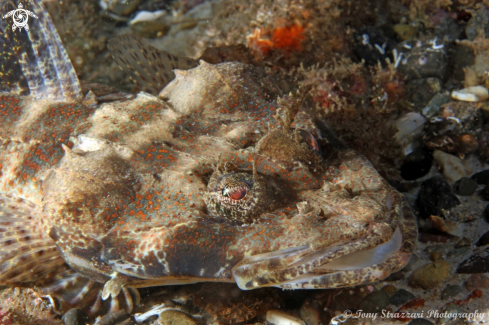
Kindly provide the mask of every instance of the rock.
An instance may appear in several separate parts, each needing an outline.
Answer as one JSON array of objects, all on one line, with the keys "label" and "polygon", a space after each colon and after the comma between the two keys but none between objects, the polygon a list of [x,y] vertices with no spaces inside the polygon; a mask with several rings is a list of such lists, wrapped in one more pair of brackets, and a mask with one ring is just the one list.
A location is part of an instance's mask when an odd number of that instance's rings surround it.
[{"label": "rock", "polygon": [[157,20],[150,20],[146,21],[140,21],[132,23],[130,25],[131,30],[144,37],[151,38],[160,37],[165,35],[168,31],[170,27],[168,23],[169,22]]},{"label": "rock", "polygon": [[404,289],[399,289],[390,299],[390,303],[396,306],[399,306],[404,304],[409,301],[410,301],[416,298],[416,296],[410,292]]},{"label": "rock", "polygon": [[489,247],[485,249],[474,254],[470,257],[459,264],[456,270],[456,273],[470,274],[481,273],[485,273],[489,272]]},{"label": "rock", "polygon": [[430,171],[433,161],[432,151],[424,148],[418,148],[408,155],[405,159],[403,164],[400,168],[401,177],[406,180],[414,180],[422,177],[426,175]]},{"label": "rock", "polygon": [[[435,38],[436,39],[425,40],[427,41],[417,40],[406,41],[398,44],[396,48],[399,57],[398,70],[401,74],[405,75],[408,80],[433,77],[441,79],[445,79],[448,69],[448,58],[444,44]],[[425,106],[429,100],[417,109],[419,110]]]},{"label": "rock", "polygon": [[338,294],[334,296],[331,309],[334,310],[343,311],[347,309],[353,310],[354,309],[359,309],[359,305],[360,301],[370,293],[367,286],[356,286],[358,287],[346,288],[342,290]]},{"label": "rock", "polygon": [[452,192],[451,188],[442,176],[435,176],[422,183],[416,202],[421,217],[426,218],[432,215],[436,215],[439,216],[443,214],[443,210],[452,208],[460,204],[459,200]]},{"label": "rock", "polygon": [[465,320],[464,318],[456,317],[457,315],[458,314],[466,312],[455,304],[449,304],[443,308],[440,314],[449,316],[447,317],[440,317],[437,322],[437,324],[450,325],[460,325],[465,324]]},{"label": "rock", "polygon": [[442,291],[441,295],[441,299],[450,299],[454,297],[462,291],[462,288],[458,285],[447,285],[445,289]]},{"label": "rock", "polygon": [[415,319],[409,322],[408,325],[433,325],[433,323],[428,320],[421,318],[417,318],[419,319]]},{"label": "rock", "polygon": [[469,87],[459,90],[453,90],[451,94],[452,99],[468,102],[479,102],[486,101],[489,97],[489,93],[488,89],[482,86],[472,86],[474,87]]},{"label": "rock", "polygon": [[464,69],[473,65],[475,61],[474,49],[467,44],[462,44],[460,43],[455,46],[450,48],[449,55],[451,63],[451,72],[452,70],[451,79],[452,79],[460,84],[465,80],[465,73]]},{"label": "rock", "polygon": [[408,280],[409,285],[415,288],[419,287],[423,289],[429,289],[434,288],[437,286],[447,278],[449,274],[449,263],[445,261],[439,261],[421,267],[415,270],[411,275]]},{"label": "rock", "polygon": [[485,208],[483,214],[484,220],[489,223],[489,203]]},{"label": "rock", "polygon": [[304,322],[305,321],[307,325],[312,325],[329,324],[331,318],[329,313],[325,313],[324,309],[313,297],[309,296],[302,305],[300,309],[300,316]]},{"label": "rock", "polygon": [[436,252],[441,254],[445,254],[447,249],[446,245],[430,245],[425,248],[425,252],[430,255]]},{"label": "rock", "polygon": [[128,15],[135,11],[140,3],[140,0],[102,0],[99,2],[102,8],[103,9],[108,10],[119,16],[123,16]]},{"label": "rock", "polygon": [[394,32],[398,35],[401,40],[406,41],[413,39],[416,35],[416,29],[412,26],[409,24],[397,24],[393,26],[393,28]]},{"label": "rock", "polygon": [[392,59],[392,49],[396,46],[395,42],[385,37],[379,30],[372,26],[368,26],[359,30],[354,36],[354,51],[356,55],[360,60],[364,60],[367,65],[376,65],[379,63],[385,67],[387,58]]},{"label": "rock", "polygon": [[471,248],[470,246],[467,246],[463,247],[459,247],[452,250],[447,253],[447,258],[451,258],[452,257],[461,255],[465,255],[470,252]]},{"label": "rock", "polygon": [[441,106],[449,102],[450,102],[450,97],[448,94],[442,93],[438,93],[433,96],[429,102],[426,107],[421,110],[422,115],[429,119],[437,115],[440,110]]},{"label": "rock", "polygon": [[359,307],[362,311],[367,313],[372,312],[379,312],[384,309],[389,305],[390,301],[389,295],[383,290],[379,290],[371,293],[361,300]]},{"label": "rock", "polygon": [[466,177],[463,177],[456,182],[455,182],[454,186],[453,186],[455,194],[463,196],[470,196],[475,193],[476,189],[477,189],[478,185],[476,181],[470,178]]},{"label": "rock", "polygon": [[65,325],[84,325],[88,324],[89,318],[87,314],[83,311],[82,310],[77,308],[73,308],[67,312],[62,316],[62,321],[63,321]]},{"label": "rock", "polygon": [[194,319],[185,313],[180,311],[172,310],[168,310],[161,313],[156,323],[158,325],[195,325],[197,324]]},{"label": "rock", "polygon": [[461,178],[467,176],[468,172],[466,168],[461,159],[453,155],[444,152],[440,150],[435,150],[433,154],[434,159],[438,166],[440,166],[443,171],[443,174],[448,182],[448,183],[452,184]]},{"label": "rock", "polygon": [[387,285],[385,286],[380,290],[386,291],[385,292],[390,296],[392,296],[397,290],[397,288],[393,285]]},{"label": "rock", "polygon": [[410,81],[408,85],[408,97],[409,101],[413,104],[415,111],[420,111],[427,106],[433,97],[441,91],[442,87],[442,81],[438,78],[431,77],[429,78],[415,79]]},{"label": "rock", "polygon": [[439,252],[432,252],[430,255],[431,260],[434,262],[436,262],[442,260],[443,258],[442,254]]},{"label": "rock", "polygon": [[485,289],[489,287],[489,278],[483,274],[473,274],[466,280],[465,284],[464,284],[467,290],[472,291],[475,289]]},{"label": "rock", "polygon": [[489,231],[485,233],[484,233],[476,243],[475,245],[478,246],[484,246],[489,245]]},{"label": "rock", "polygon": [[456,20],[448,16],[441,19],[439,23],[435,27],[435,34],[439,39],[444,41],[451,42],[455,41],[455,40],[463,38],[464,34],[464,28],[458,24]]},{"label": "rock", "polygon": [[469,21],[465,29],[466,36],[470,40],[474,40],[480,31],[483,31],[485,38],[489,38],[489,10],[483,6],[481,9],[477,10]]},{"label": "rock", "polygon": [[489,170],[485,170],[480,172],[479,172],[472,175],[471,178],[475,180],[479,185],[487,185],[489,182]]},{"label": "rock", "polygon": [[472,246],[471,245],[471,241],[468,238],[464,237],[462,239],[458,241],[455,245],[455,248],[468,247]]}]

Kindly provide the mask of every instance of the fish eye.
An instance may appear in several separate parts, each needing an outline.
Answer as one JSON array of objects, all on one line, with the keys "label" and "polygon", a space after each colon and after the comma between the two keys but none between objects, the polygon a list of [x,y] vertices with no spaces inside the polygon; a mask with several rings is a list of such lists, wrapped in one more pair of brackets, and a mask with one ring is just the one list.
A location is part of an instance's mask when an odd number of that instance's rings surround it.
[{"label": "fish eye", "polygon": [[253,218],[272,208],[274,204],[272,191],[265,177],[257,173],[255,168],[253,172],[241,171],[223,171],[216,169],[210,179],[208,185],[204,198],[210,215],[214,217],[222,218],[232,222],[248,224],[253,222]]},{"label": "fish eye", "polygon": [[310,148],[320,153],[321,151],[320,147],[317,141],[313,135],[308,131],[303,129],[299,129],[299,133],[301,137]]},{"label": "fish eye", "polygon": [[229,198],[233,200],[240,200],[246,197],[246,196],[248,192],[248,187],[231,188],[224,186],[222,190],[222,196],[225,197]]}]

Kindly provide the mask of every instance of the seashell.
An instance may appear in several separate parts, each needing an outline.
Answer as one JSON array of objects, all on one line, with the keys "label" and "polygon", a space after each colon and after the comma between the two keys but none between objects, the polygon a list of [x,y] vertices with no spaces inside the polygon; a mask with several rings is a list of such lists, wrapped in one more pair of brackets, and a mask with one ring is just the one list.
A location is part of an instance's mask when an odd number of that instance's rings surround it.
[{"label": "seashell", "polygon": [[275,310],[269,310],[266,315],[266,319],[269,323],[277,325],[303,325],[305,324],[301,319],[288,314],[281,311]]},{"label": "seashell", "polygon": [[452,91],[451,95],[452,99],[469,102],[479,102],[487,100],[489,97],[489,93],[488,89],[482,86],[475,86],[471,87],[468,87],[460,90],[456,90]]},{"label": "seashell", "polygon": [[396,139],[403,149],[405,155],[412,153],[420,144],[418,140],[417,140],[421,135],[423,131],[423,127],[427,120],[419,113],[412,112],[404,115],[397,119],[394,123],[398,130],[395,136]]},{"label": "seashell", "polygon": [[129,22],[129,26],[140,22],[146,22],[156,20],[166,15],[167,12],[164,10],[157,10],[159,11],[152,12],[146,11],[142,11],[138,12],[136,16]]}]

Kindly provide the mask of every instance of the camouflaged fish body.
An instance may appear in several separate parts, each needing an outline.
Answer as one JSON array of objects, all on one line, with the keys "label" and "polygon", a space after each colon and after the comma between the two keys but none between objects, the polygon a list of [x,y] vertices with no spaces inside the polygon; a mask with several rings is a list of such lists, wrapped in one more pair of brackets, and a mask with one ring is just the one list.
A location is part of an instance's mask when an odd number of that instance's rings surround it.
[{"label": "camouflaged fish body", "polygon": [[175,72],[176,77],[162,91],[159,98],[143,93],[132,99],[93,105],[36,100],[30,97],[7,94],[0,95],[0,123],[6,127],[0,129],[0,282],[7,284],[44,283],[61,281],[64,261],[80,275],[104,285],[102,297],[116,296],[128,288],[209,281],[236,282],[242,290],[270,286],[286,288],[326,288],[350,286],[380,280],[407,264],[416,242],[417,231],[414,217],[402,196],[383,180],[364,157],[342,145],[322,122],[314,124],[301,107],[307,90],[284,96],[276,82],[255,66],[236,62],[212,64],[201,61],[196,68]]}]

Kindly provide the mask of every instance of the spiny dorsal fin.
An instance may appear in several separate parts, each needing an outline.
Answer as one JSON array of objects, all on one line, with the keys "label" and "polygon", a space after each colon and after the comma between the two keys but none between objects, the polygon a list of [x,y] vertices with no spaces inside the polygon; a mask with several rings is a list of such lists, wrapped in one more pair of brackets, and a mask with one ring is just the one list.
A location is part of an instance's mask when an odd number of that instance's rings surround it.
[{"label": "spiny dorsal fin", "polygon": [[152,94],[157,95],[171,81],[175,78],[174,69],[188,70],[198,65],[198,61],[187,58],[178,57],[164,51],[158,50],[143,39],[131,34],[126,34],[111,39],[108,44],[108,48],[113,57],[121,69],[130,76],[133,81],[143,90]]},{"label": "spiny dorsal fin", "polygon": [[64,269],[64,262],[58,250],[54,241],[42,230],[40,217],[41,212],[39,207],[21,198],[14,198],[0,193],[0,284],[19,284],[36,282],[50,276],[59,271]]},{"label": "spiny dorsal fin", "polygon": [[[23,1],[25,9],[33,12],[38,17],[28,20],[30,29],[12,31],[12,19],[0,19],[0,92],[4,91],[21,94],[30,94],[37,99],[45,99],[68,102],[79,101],[83,99],[78,78],[54,25],[41,0]],[[7,11],[16,9],[15,4],[8,4],[0,8]]]}]

